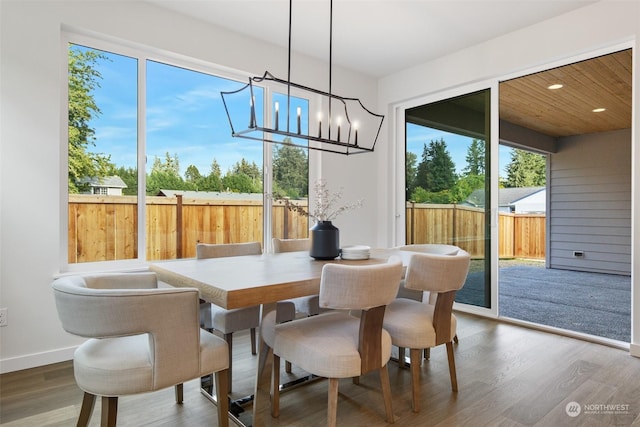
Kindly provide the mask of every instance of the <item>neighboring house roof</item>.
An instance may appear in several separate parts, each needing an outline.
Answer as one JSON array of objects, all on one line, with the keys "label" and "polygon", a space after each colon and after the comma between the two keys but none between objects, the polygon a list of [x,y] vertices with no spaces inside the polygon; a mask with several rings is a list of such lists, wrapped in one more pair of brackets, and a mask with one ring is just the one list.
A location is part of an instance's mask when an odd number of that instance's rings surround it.
[{"label": "neighboring house roof", "polygon": [[[530,196],[546,189],[543,185],[542,187],[524,187],[504,188],[500,188],[498,194],[499,206],[510,206],[520,200]],[[481,189],[477,190],[474,190],[462,204],[478,207],[485,207],[485,191]]]},{"label": "neighboring house roof", "polygon": [[514,188],[503,188],[499,189],[499,206],[508,206],[519,201],[520,200],[530,196],[539,192],[545,190],[545,187],[516,187]]},{"label": "neighboring house roof", "polygon": [[199,199],[218,200],[262,200],[264,194],[260,193],[245,193],[223,192],[194,191],[180,190],[170,190],[160,189],[157,195],[159,196],[172,197],[176,197],[176,195],[181,195],[185,198]]},{"label": "neighboring house roof", "polygon": [[88,183],[92,187],[97,187],[120,188],[127,188],[127,186],[123,180],[118,176],[110,176],[108,177],[100,177],[86,178],[81,181],[84,183]]}]

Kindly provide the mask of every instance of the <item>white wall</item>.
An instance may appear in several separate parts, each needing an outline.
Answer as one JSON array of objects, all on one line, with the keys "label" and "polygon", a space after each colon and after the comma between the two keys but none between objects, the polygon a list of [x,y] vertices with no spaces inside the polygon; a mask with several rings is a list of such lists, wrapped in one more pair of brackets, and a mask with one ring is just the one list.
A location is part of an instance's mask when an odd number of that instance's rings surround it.
[{"label": "white wall", "polygon": [[[67,208],[61,190],[66,184],[65,172],[60,166],[65,154],[60,138],[66,130],[61,128],[62,84],[67,81],[63,72],[66,50],[61,41],[61,27],[69,26],[201,60],[260,75],[267,69],[277,75],[286,76],[286,50],[212,27],[196,20],[180,16],[141,2],[108,1],[104,2],[9,1],[1,0],[0,5],[1,56],[0,81],[0,307],[8,307],[9,326],[0,328],[0,372],[6,372],[69,359],[80,340],[64,332],[59,325],[49,284],[59,271],[61,255],[61,209]],[[374,243],[377,221],[375,184],[377,171],[371,167],[379,153],[348,157],[332,155],[312,163],[319,166],[331,186],[345,185],[345,199],[365,198],[365,206],[359,215],[349,214],[339,219],[343,243]],[[358,97],[368,106],[376,106],[376,81],[371,78],[334,67],[333,90],[335,94]],[[292,65],[295,76],[304,76],[295,83],[323,89],[327,82],[327,65],[309,58],[294,56]]]},{"label": "white wall", "polygon": [[[436,97],[437,93],[463,91],[466,87],[494,84],[498,81],[550,68],[610,51],[614,47],[631,45],[634,49],[632,158],[632,284],[633,288],[632,331],[631,354],[640,356],[640,273],[640,257],[633,256],[640,247],[640,236],[637,232],[640,228],[640,177],[636,169],[640,162],[640,132],[640,100],[638,95],[640,86],[640,55],[638,41],[640,37],[640,1],[602,1],[597,3],[475,46],[381,79],[379,83],[379,108],[386,109],[391,118],[395,107],[404,105],[418,98]],[[381,244],[394,242],[402,233],[396,233],[392,226],[404,220],[396,218],[396,212],[402,211],[401,198],[394,200],[380,200],[380,227],[379,237],[387,237]],[[386,165],[380,165],[380,169],[400,167],[394,163],[403,147],[395,138],[392,125],[388,131],[389,142],[385,148],[390,150],[384,158]],[[390,184],[381,181],[378,185],[385,185],[389,192],[397,192],[399,187],[397,182]]]}]

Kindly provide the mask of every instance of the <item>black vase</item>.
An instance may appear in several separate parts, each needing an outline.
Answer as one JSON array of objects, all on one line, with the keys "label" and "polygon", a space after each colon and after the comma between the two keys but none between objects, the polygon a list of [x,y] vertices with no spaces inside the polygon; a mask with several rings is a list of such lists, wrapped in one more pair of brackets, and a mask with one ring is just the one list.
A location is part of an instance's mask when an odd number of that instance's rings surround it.
[{"label": "black vase", "polygon": [[311,241],[310,256],[315,259],[320,260],[329,260],[338,257],[340,253],[339,236],[339,229],[334,226],[331,221],[318,221],[314,226],[310,228],[310,237]]}]

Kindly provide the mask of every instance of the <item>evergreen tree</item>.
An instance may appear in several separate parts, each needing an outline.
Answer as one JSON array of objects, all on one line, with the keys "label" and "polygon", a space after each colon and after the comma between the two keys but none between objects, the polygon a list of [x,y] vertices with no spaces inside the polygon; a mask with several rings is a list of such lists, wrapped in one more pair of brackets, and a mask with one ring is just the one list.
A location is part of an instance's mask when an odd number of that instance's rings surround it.
[{"label": "evergreen tree", "polygon": [[412,152],[406,152],[405,167],[405,184],[406,196],[407,200],[411,200],[410,196],[414,193],[416,186],[416,176],[417,170],[416,166],[417,162],[417,155]]},{"label": "evergreen tree", "polygon": [[124,181],[127,186],[123,191],[124,195],[138,195],[138,176],[136,168],[131,168],[119,167],[115,173],[117,175]]},{"label": "evergreen tree", "polygon": [[429,145],[424,145],[422,160],[417,168],[415,184],[428,192],[438,192],[451,189],[455,185],[457,178],[455,171],[455,165],[448,151],[444,139],[437,141],[431,141]]},{"label": "evergreen tree", "polygon": [[148,195],[156,195],[161,189],[174,190],[196,190],[195,184],[185,182],[179,172],[179,161],[177,153],[172,157],[166,152],[164,163],[156,156],[150,173],[147,177],[147,181],[146,190]]},{"label": "evergreen tree", "polygon": [[485,143],[481,140],[473,139],[471,144],[467,150],[467,154],[465,159],[467,163],[467,165],[463,172],[465,176],[474,175],[480,176],[481,175],[485,175]]},{"label": "evergreen tree", "polygon": [[185,173],[185,180],[188,182],[196,184],[203,178],[197,167],[194,165],[189,165],[186,170]]},{"label": "evergreen tree", "polygon": [[294,146],[286,145],[274,146],[273,157],[273,175],[274,193],[280,195],[292,198],[299,198],[308,196],[308,164],[307,153],[303,148]]},{"label": "evergreen tree", "polygon": [[505,187],[520,187],[543,186],[546,182],[546,163],[545,156],[540,154],[518,149],[514,149],[511,153],[511,162],[506,166],[507,178],[505,182]]}]

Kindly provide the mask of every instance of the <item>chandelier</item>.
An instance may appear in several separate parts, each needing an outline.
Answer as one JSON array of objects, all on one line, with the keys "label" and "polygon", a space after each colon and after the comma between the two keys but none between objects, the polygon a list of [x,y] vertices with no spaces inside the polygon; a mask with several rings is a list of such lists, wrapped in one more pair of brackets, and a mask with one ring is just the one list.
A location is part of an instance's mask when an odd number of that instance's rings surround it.
[{"label": "chandelier", "polygon": [[[267,71],[261,76],[250,77],[248,84],[237,90],[221,93],[233,137],[243,138],[346,155],[373,152],[385,117],[372,112],[365,107],[359,99],[339,96],[332,93],[332,48],[333,0],[330,0],[329,57],[329,75],[328,92],[315,89],[291,82],[292,0],[289,0],[288,76],[286,80],[278,78]],[[255,94],[262,85],[268,86],[273,93],[284,94],[283,105],[275,101],[272,109],[267,108],[271,113],[265,123],[264,114],[256,114],[266,106],[257,104]],[[312,108],[317,109],[316,119],[311,117],[311,111],[304,117],[300,106],[295,107],[292,101],[300,98],[309,100]],[[281,117],[287,120],[281,125]]]}]

